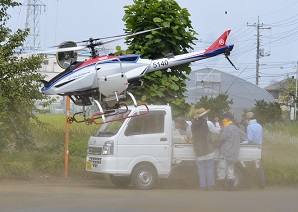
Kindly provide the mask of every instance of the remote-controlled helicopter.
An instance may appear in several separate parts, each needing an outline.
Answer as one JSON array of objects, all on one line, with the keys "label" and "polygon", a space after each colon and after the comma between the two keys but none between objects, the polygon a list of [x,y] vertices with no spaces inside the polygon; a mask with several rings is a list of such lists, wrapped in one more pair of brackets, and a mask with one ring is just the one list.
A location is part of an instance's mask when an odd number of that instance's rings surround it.
[{"label": "remote-controlled helicopter", "polygon": [[[85,41],[88,44],[84,46],[79,46],[74,42],[70,41],[62,43],[56,51],[57,64],[65,70],[48,81],[43,80],[44,87],[40,90],[47,95],[55,95],[68,96],[77,105],[83,106],[83,111],[75,114],[67,121],[71,123],[74,121],[78,123],[83,122],[89,124],[93,123],[100,124],[116,120],[117,119],[106,121],[105,118],[119,114],[120,110],[118,110],[121,106],[128,107],[119,100],[125,99],[127,95],[131,97],[135,107],[144,106],[147,111],[136,115],[141,115],[149,112],[148,107],[144,104],[137,104],[133,94],[129,93],[130,87],[142,85],[140,79],[144,74],[160,70],[164,70],[171,67],[212,57],[223,54],[228,59],[231,64],[235,67],[228,57],[234,46],[235,45],[226,45],[226,41],[231,30],[225,31],[209,48],[205,50],[178,55],[168,54],[163,58],[151,60],[152,59],[141,59],[139,55],[134,54],[121,56],[107,55],[98,56],[95,47],[101,45],[126,37],[135,36],[139,34],[146,33],[156,30],[160,30],[162,28],[156,28],[126,35],[116,36],[109,40],[103,41],[91,38]],[[92,105],[93,102],[97,105],[99,112],[95,114],[90,118],[79,121],[74,117],[82,112],[85,118],[85,106]],[[89,47],[91,55],[90,59],[83,61],[77,61],[77,51]],[[94,120],[101,118],[101,123]]]}]

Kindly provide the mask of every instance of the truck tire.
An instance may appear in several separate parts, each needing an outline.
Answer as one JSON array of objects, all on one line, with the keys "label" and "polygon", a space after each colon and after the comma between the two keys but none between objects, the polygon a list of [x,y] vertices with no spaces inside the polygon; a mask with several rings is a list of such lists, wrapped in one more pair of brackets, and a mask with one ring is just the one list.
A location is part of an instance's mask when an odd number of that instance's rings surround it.
[{"label": "truck tire", "polygon": [[155,184],[157,180],[157,173],[155,169],[152,165],[146,164],[140,164],[133,169],[131,177],[132,182],[136,189],[143,190],[150,190]]},{"label": "truck tire", "polygon": [[110,180],[112,183],[114,185],[118,187],[125,187],[129,185],[131,181],[129,176],[116,176],[111,174],[110,176]]},{"label": "truck tire", "polygon": [[240,168],[236,166],[235,165],[234,171],[235,175],[234,186],[233,185],[234,190],[236,190],[242,187],[243,182],[244,178],[243,174]]}]

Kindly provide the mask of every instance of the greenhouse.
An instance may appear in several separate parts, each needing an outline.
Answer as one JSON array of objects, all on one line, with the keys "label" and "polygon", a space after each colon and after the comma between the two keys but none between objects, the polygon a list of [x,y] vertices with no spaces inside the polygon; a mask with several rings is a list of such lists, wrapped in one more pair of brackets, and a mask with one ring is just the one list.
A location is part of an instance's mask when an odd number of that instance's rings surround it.
[{"label": "greenhouse", "polygon": [[274,102],[275,100],[273,96],[263,89],[249,82],[230,74],[225,73],[218,70],[207,68],[196,70],[191,72],[189,76],[190,80],[187,83],[187,92],[185,93],[186,97],[186,102],[191,103],[197,103],[203,95],[209,98],[213,97],[214,98],[219,94],[224,94],[228,95],[229,99],[232,99],[233,101],[230,112],[233,113],[237,121],[241,121],[242,115],[244,109],[249,110],[255,106],[256,101],[260,100],[264,100],[266,102]]}]

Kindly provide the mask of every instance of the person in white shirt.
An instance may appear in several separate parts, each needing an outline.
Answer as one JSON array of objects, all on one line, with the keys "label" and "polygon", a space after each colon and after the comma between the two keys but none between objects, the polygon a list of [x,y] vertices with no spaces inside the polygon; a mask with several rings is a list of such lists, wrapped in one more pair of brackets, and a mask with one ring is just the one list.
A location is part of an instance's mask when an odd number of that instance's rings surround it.
[{"label": "person in white shirt", "polygon": [[197,163],[199,179],[199,185],[202,190],[212,190],[215,184],[214,177],[214,161],[213,144],[211,138],[211,134],[218,134],[220,131],[220,127],[218,121],[215,126],[211,121],[208,121],[208,114],[211,110],[206,110],[203,108],[199,108],[193,118],[191,127],[194,151],[196,155],[197,159]]},{"label": "person in white shirt", "polygon": [[[247,129],[247,143],[250,144],[259,145],[262,149],[262,143],[263,129],[262,125],[258,123],[253,112],[247,112],[245,116],[248,124]],[[259,188],[263,189],[265,186],[265,177],[263,167],[263,162],[261,158],[259,165],[258,163],[258,167],[257,170],[259,181]]]}]

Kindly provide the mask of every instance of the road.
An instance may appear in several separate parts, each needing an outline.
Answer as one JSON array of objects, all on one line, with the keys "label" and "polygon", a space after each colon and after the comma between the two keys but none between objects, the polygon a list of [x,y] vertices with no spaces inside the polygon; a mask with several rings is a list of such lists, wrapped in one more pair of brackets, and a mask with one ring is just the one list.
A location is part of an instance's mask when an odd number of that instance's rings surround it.
[{"label": "road", "polygon": [[70,182],[48,183],[21,183],[23,182],[12,183],[0,182],[0,212],[84,212],[168,212],[190,212],[194,211],[209,212],[217,211],[224,212],[228,211],[255,212],[261,211],[264,212],[298,212],[298,188],[265,187],[262,191],[254,187],[233,192],[225,191],[201,191],[193,187],[184,188],[180,186],[172,187],[164,186],[160,186],[152,190],[146,191],[135,190],[131,187],[124,189],[116,188],[108,183],[82,183]]}]

